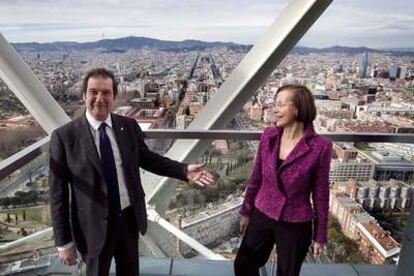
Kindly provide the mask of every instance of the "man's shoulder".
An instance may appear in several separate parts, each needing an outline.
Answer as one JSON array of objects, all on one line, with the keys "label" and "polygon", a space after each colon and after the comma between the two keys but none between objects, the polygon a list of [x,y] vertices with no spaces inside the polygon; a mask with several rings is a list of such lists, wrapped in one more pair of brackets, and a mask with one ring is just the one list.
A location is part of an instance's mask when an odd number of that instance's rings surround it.
[{"label": "man's shoulder", "polygon": [[119,122],[126,123],[135,123],[136,125],[136,121],[134,119],[121,115],[117,115],[119,114],[112,113],[111,116],[112,116],[112,120]]},{"label": "man's shoulder", "polygon": [[117,126],[119,127],[123,127],[126,130],[134,132],[138,129],[139,130],[140,130],[139,126],[136,120],[135,119],[120,115],[116,114],[111,114],[112,118],[112,123]]},{"label": "man's shoulder", "polygon": [[70,133],[74,133],[79,129],[83,118],[81,117],[77,117],[79,118],[76,118],[55,129],[54,132],[63,135]]}]

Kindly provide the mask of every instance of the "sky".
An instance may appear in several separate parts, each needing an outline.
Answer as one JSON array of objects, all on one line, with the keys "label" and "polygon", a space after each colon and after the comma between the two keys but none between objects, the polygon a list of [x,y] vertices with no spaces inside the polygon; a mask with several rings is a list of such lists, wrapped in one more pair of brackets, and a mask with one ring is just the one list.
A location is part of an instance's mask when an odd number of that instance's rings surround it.
[{"label": "sky", "polygon": [[[286,0],[153,0],[148,1],[126,0],[0,0],[0,32],[11,42],[95,41],[104,38],[117,38],[131,35],[178,41],[186,39],[197,39],[207,41],[221,41],[245,44],[254,44],[290,2]],[[349,46],[362,46],[377,48],[414,47],[414,0],[334,0],[299,43],[299,45],[313,47],[327,47],[336,45]]]}]

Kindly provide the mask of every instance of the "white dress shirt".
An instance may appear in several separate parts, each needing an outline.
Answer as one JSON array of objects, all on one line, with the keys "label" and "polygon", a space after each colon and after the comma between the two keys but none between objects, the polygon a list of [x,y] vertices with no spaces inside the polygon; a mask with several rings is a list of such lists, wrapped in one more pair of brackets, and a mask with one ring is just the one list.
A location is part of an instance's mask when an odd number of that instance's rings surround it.
[{"label": "white dress shirt", "polygon": [[[112,148],[114,156],[117,175],[119,189],[121,209],[125,209],[126,207],[130,206],[130,201],[126,187],[125,179],[121,157],[118,145],[115,137],[115,133],[112,124],[112,120],[110,114],[104,122],[108,127],[104,128],[109,138]],[[99,157],[100,157],[100,146],[99,127],[103,122],[95,119],[89,112],[90,111],[86,110],[86,118],[89,124],[90,128]],[[57,250],[60,251],[71,248],[73,246],[73,242],[57,247]]]}]

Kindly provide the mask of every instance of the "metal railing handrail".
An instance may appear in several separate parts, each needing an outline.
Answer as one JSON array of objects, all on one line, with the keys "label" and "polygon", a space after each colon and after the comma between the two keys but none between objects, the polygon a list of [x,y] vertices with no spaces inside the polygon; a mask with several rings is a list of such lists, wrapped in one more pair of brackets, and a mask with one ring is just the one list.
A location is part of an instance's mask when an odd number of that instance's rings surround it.
[{"label": "metal railing handrail", "polygon": [[44,152],[48,150],[49,146],[50,137],[46,136],[40,140],[5,159],[5,160],[0,161],[0,181],[8,176],[15,171],[27,164],[34,159],[39,156]]},{"label": "metal railing handrail", "polygon": [[[240,140],[259,140],[262,132],[258,130],[253,131],[237,130],[201,130],[197,131],[191,130],[148,130],[143,132],[147,139],[200,139],[215,140],[219,139]],[[49,148],[50,137],[48,136],[29,146],[8,158],[0,162],[0,180],[29,162],[44,152]],[[327,137],[333,141],[337,142],[341,141],[352,142],[380,142],[403,143],[409,143],[414,144],[414,134],[394,134],[372,133],[319,133]],[[48,228],[31,235],[15,241],[6,244],[0,245],[0,252],[6,251],[45,237],[52,235],[52,228]],[[197,251],[206,254],[203,246],[200,245],[199,249],[196,245]],[[187,240],[187,236],[181,236],[177,234],[180,239]]]},{"label": "metal railing handrail", "polygon": [[[194,130],[158,129],[156,130],[148,130],[144,131],[145,137],[149,139],[193,139],[216,140],[220,139],[233,140],[259,140],[262,132],[261,130],[248,131],[244,130]],[[0,181],[9,175],[34,159],[47,150],[48,150],[50,137],[47,136],[0,162]],[[394,143],[414,143],[414,134],[376,133],[339,133],[321,132],[320,134],[330,139],[335,142],[371,142]]]}]

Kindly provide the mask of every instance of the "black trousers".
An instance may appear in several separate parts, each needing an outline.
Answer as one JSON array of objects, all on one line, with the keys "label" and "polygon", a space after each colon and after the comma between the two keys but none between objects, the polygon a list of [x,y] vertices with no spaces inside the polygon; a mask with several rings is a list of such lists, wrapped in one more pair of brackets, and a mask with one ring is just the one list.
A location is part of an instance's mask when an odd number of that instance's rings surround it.
[{"label": "black trousers", "polygon": [[108,223],[106,242],[102,251],[98,257],[84,260],[86,264],[86,272],[87,276],[108,276],[109,274],[112,258],[115,258],[116,268],[116,275],[121,276],[135,276],[139,275],[138,243],[138,229],[133,209],[131,206],[124,209],[121,213],[120,220],[116,223]]},{"label": "black trousers", "polygon": [[265,265],[275,243],[276,244],[277,258],[277,276],[297,276],[300,272],[301,266],[305,258],[310,246],[312,237],[312,222],[294,223],[272,220],[264,214],[257,210],[254,210],[250,217],[250,220],[234,263],[235,276],[259,276],[259,268]]}]

